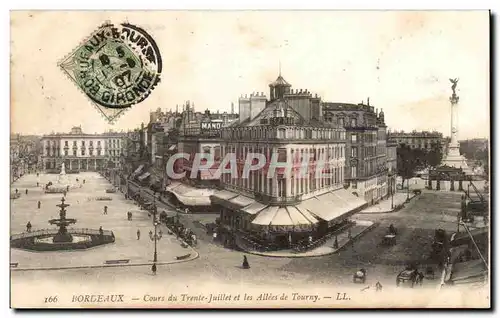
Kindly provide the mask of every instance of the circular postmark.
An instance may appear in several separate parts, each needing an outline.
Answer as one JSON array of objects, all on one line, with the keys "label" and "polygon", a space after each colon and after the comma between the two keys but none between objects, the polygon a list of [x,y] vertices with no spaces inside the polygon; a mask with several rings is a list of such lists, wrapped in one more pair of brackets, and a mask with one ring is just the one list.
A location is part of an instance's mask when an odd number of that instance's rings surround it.
[{"label": "circular postmark", "polygon": [[162,62],[160,52],[153,38],[145,30],[130,24],[124,23],[119,25],[105,24],[96,31],[73,52],[71,63],[71,71],[74,79],[77,84],[93,102],[104,107],[119,109],[129,107],[146,99],[154,88],[159,82],[162,69]]}]

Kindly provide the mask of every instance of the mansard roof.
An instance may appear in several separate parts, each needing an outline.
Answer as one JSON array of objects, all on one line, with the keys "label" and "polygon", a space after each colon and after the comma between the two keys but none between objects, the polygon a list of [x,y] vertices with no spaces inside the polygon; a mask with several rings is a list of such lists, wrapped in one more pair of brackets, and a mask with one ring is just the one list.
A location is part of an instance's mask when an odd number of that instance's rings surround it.
[{"label": "mansard roof", "polygon": [[241,127],[269,126],[273,126],[272,125],[269,120],[262,121],[265,119],[270,119],[275,117],[275,110],[286,112],[286,117],[290,118],[294,118],[295,125],[304,127],[325,128],[338,128],[337,123],[331,123],[320,121],[316,119],[312,119],[308,121],[291,107],[287,104],[286,100],[279,99],[271,102],[267,104],[265,108],[256,116],[252,119],[248,118],[242,122],[235,122],[229,126],[234,128]]}]

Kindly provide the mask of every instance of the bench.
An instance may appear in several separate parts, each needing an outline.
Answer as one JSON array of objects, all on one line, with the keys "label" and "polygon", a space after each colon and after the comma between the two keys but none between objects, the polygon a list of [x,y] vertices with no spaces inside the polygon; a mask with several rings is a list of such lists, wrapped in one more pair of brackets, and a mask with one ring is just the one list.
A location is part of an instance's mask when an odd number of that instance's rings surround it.
[{"label": "bench", "polygon": [[176,256],[176,260],[183,260],[189,258],[191,255],[191,253],[188,254],[180,256]]},{"label": "bench", "polygon": [[129,259],[123,259],[119,260],[106,260],[105,263],[106,265],[115,264],[127,264],[129,263]]}]

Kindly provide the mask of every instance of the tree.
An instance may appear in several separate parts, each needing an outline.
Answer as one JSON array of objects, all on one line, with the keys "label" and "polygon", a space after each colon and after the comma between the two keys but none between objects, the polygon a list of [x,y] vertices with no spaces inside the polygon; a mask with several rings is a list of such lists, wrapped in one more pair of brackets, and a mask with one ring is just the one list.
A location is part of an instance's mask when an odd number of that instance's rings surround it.
[{"label": "tree", "polygon": [[[417,161],[414,154],[414,150],[409,147],[409,146],[405,144],[401,144],[401,146],[397,148],[397,167],[398,175],[402,177],[402,184],[404,184],[404,181],[409,179],[413,177],[414,173],[417,168]],[[409,198],[409,182],[408,184],[408,200]]]},{"label": "tree", "polygon": [[420,169],[426,167],[427,165],[427,153],[425,150],[418,148],[414,148],[416,149],[411,149],[412,155],[416,168],[416,169]]},{"label": "tree", "polygon": [[442,160],[443,156],[443,151],[441,144],[434,142],[431,144],[431,148],[427,154],[427,164],[432,167],[436,167],[439,166]]}]

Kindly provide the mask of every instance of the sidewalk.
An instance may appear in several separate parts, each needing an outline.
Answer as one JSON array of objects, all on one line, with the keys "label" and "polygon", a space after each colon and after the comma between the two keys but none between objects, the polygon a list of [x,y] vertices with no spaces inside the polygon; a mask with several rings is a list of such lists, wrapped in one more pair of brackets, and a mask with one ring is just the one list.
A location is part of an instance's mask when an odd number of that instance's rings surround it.
[{"label": "sidewalk", "polygon": [[[403,207],[407,199],[408,195],[407,193],[398,192],[394,194],[393,199],[390,197],[381,201],[374,205],[367,208],[357,213],[360,214],[366,214],[389,213],[398,211],[398,206]],[[410,200],[416,196],[411,192],[410,192]]]},{"label": "sidewalk", "polygon": [[[19,249],[10,249],[11,263],[18,263],[10,270],[26,270],[80,268],[92,268],[122,266],[151,265],[153,257],[154,243],[147,234],[154,229],[151,218],[146,211],[140,211],[131,200],[125,200],[124,195],[119,192],[107,194],[113,201],[89,201],[88,198],[104,192],[111,185],[103,178],[95,178],[89,175],[85,175],[88,186],[68,192],[66,198],[68,205],[68,217],[76,217],[78,221],[75,227],[96,229],[101,226],[114,232],[116,239],[114,243],[83,250],[44,252],[36,252]],[[22,195],[20,199],[11,202],[11,234],[24,232],[26,222],[30,221],[35,228],[46,229],[48,220],[58,216],[59,210],[56,205],[60,203],[60,197],[46,194],[40,189],[30,189],[29,195]],[[168,235],[167,229],[162,225],[163,238],[157,242],[158,264],[170,264],[190,261],[199,257],[198,252],[191,247],[183,247],[175,235]],[[36,184],[36,178],[32,176],[24,180],[23,185]],[[132,221],[127,220],[126,211],[134,211]],[[104,205],[108,206],[108,214],[104,215],[103,210]],[[118,260],[128,260],[128,263],[114,264]],[[42,202],[40,210],[35,207],[38,200]],[[137,239],[137,230],[141,232],[140,239]],[[49,179],[55,176],[43,176]]]},{"label": "sidewalk", "polygon": [[[348,238],[348,231],[347,229],[336,236],[333,236],[326,241],[323,245],[305,252],[298,252],[294,250],[286,250],[266,252],[255,251],[241,240],[237,240],[236,243],[241,249],[248,253],[262,256],[273,257],[291,258],[314,257],[323,256],[333,254],[339,251],[353,242],[363,234],[376,226],[377,224],[370,221],[358,220],[354,226],[350,227],[351,231],[351,239]],[[335,237],[337,237],[338,248],[334,248]]]}]

